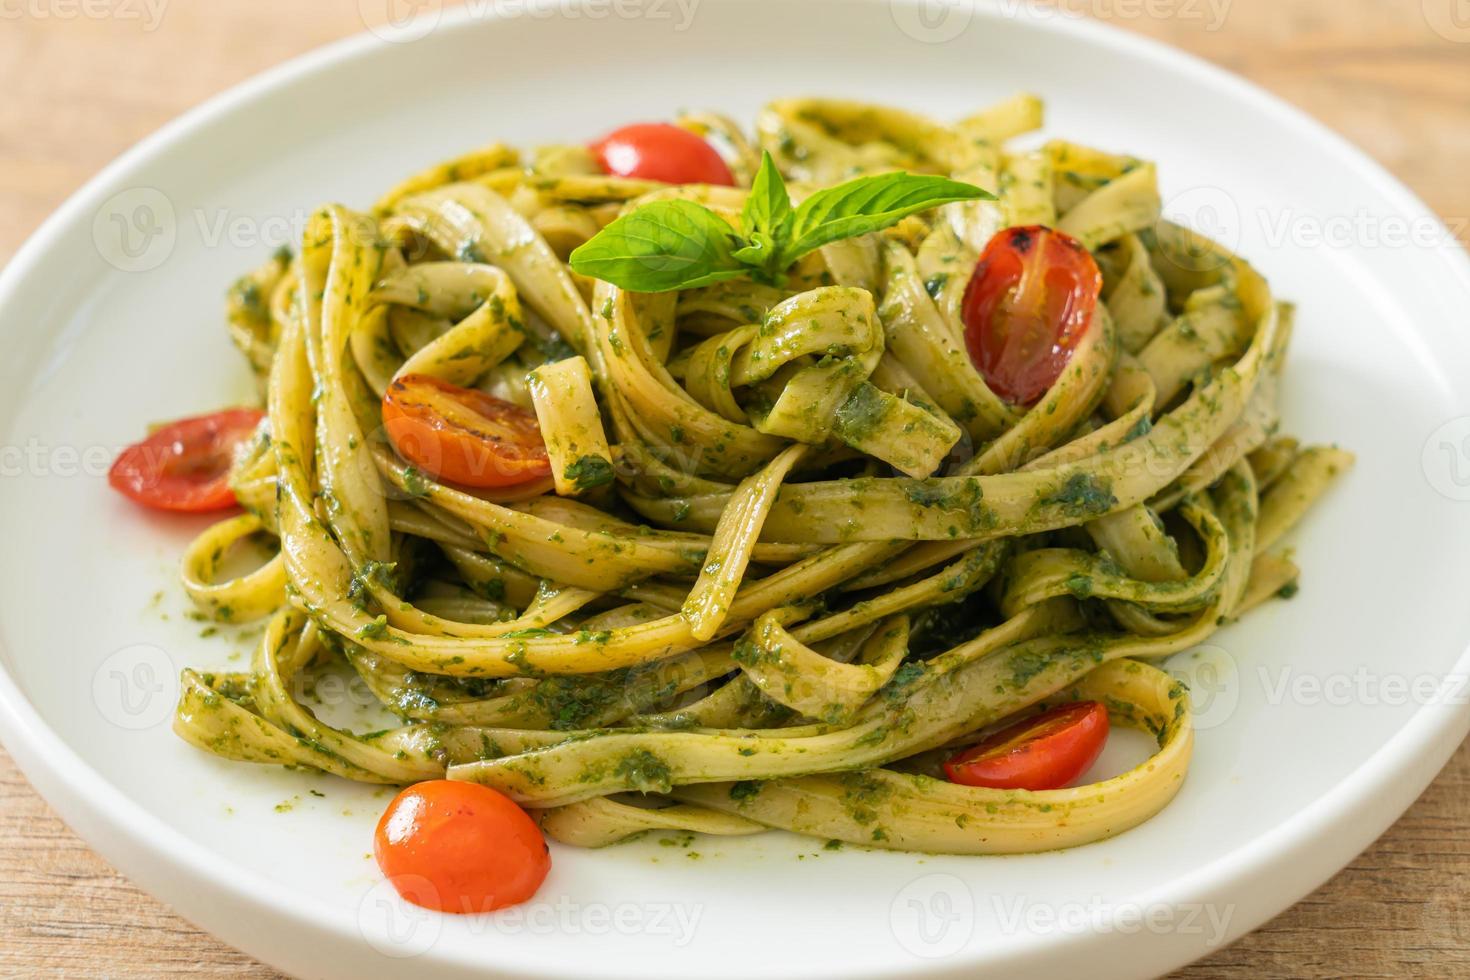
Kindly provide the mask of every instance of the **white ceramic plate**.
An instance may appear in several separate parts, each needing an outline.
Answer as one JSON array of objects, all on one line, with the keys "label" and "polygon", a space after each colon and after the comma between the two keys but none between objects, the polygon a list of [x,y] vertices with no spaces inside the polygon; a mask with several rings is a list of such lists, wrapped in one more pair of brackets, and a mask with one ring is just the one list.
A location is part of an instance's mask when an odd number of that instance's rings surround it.
[{"label": "white ceramic plate", "polygon": [[[42,228],[0,279],[6,356],[0,360],[0,639],[3,740],[41,792],[109,860],[193,921],[263,960],[302,976],[546,977],[971,976],[979,966],[1104,977],[1157,975],[1251,929],[1325,880],[1393,821],[1439,769],[1468,726],[1461,688],[1470,622],[1470,354],[1470,264],[1420,202],[1341,139],[1256,89],[1192,59],[1088,22],[1003,9],[816,1],[697,2],[626,0],[620,5],[560,6],[548,17],[489,18],[485,4],[406,29],[413,44],[362,37],[291,63],[187,115],[109,167]],[[1201,656],[1172,664],[1194,679],[1203,727],[1188,782],[1175,803],[1143,828],[1081,850],[1001,860],[829,851],[789,836],[672,847],[648,841],[591,853],[557,848],[552,874],[529,911],[468,919],[420,915],[390,897],[366,852],[384,795],[325,778],[222,762],[182,744],[167,727],[178,666],[223,666],[247,644],[186,619],[174,563],[196,524],[146,515],[108,491],[101,475],[115,450],[149,423],[245,399],[250,384],[220,325],[222,291],[327,199],[364,205],[401,174],[496,137],[522,144],[588,137],[623,121],[663,117],[682,106],[714,107],[746,120],[770,96],[813,92],[890,102],[953,117],[1025,87],[1049,98],[1050,132],[1159,161],[1169,211],[1236,245],[1302,308],[1282,400],[1287,430],[1356,449],[1362,463],[1296,534],[1303,592],[1221,632]]]}]

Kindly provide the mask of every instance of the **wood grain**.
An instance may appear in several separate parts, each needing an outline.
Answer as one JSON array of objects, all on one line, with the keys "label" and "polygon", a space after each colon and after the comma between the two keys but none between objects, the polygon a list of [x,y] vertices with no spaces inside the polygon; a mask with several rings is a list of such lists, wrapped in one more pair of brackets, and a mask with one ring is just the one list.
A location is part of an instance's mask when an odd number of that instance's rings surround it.
[{"label": "wood grain", "polygon": [[[147,9],[139,2],[109,2],[114,17],[65,19],[66,0],[24,0],[0,7],[0,174],[0,260],[5,260],[60,201],[115,155],[192,104],[286,58],[362,28],[361,4],[351,0],[219,0],[166,3],[156,25],[123,14]],[[1454,30],[1451,0],[1159,0],[1064,0],[1065,11],[1089,13],[1176,45],[1250,77],[1327,123],[1385,163],[1464,234],[1470,211],[1470,25]],[[1470,746],[1466,746],[1398,825],[1323,888],[1260,930],[1177,975],[1182,978],[1470,976]],[[277,973],[203,935],[117,875],[68,830],[0,752],[0,977],[279,977]],[[1145,10],[1170,16],[1131,16]]]}]

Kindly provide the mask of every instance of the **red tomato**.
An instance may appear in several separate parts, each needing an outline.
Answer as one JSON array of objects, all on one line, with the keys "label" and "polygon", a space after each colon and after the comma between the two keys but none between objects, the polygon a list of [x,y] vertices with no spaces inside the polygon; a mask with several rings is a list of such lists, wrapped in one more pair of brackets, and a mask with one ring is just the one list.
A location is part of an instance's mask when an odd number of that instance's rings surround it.
[{"label": "red tomato", "polygon": [[474,783],[450,780],[431,780],[406,787],[389,805],[376,827],[374,850],[378,866],[404,899],[438,911],[468,914],[490,911],[524,902],[534,895],[550,869],[549,851],[539,827],[518,805],[496,790]]},{"label": "red tomato", "polygon": [[407,375],[392,382],[383,398],[382,413],[386,431],[398,454],[415,466],[439,478],[466,486],[486,488],[512,486],[550,474],[550,463],[535,414],[477,390],[464,388],[427,375]]},{"label": "red tomato", "polygon": [[668,123],[649,123],[625,126],[595,142],[590,147],[606,173],[617,176],[638,178],[674,184],[705,184],[733,186],[735,182],[728,165],[708,142],[686,129]]},{"label": "red tomato", "polygon": [[200,512],[226,509],[238,503],[228,484],[228,475],[237,447],[251,438],[264,413],[256,409],[240,408],[184,419],[159,428],[146,439],[123,450],[107,475],[111,486],[138,503],[158,509],[186,512]]},{"label": "red tomato", "polygon": [[1094,762],[1103,748],[1110,727],[1106,709],[1097,701],[1084,701],[1059,706],[1010,726],[958,754],[945,763],[944,769],[951,782],[972,786],[1006,789],[1042,790],[1060,788],[1083,774]]},{"label": "red tomato", "polygon": [[993,392],[1018,405],[1032,405],[1057,379],[1093,320],[1102,287],[1102,276],[1090,253],[1074,238],[1041,226],[1007,228],[993,237],[984,250],[962,300],[966,341],[971,359]]}]

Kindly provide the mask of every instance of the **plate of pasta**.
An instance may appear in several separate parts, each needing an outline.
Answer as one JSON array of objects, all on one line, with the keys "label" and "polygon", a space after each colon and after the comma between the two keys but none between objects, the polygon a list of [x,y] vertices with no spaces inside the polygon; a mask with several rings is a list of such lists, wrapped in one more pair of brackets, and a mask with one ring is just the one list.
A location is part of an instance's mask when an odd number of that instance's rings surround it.
[{"label": "plate of pasta", "polygon": [[[0,280],[13,346],[3,416],[12,447],[39,446],[5,485],[0,700],[6,743],[43,794],[110,860],[192,920],[281,969],[309,976],[960,976],[984,967],[1154,976],[1238,937],[1322,882],[1402,812],[1464,735],[1466,537],[1467,341],[1452,328],[1470,296],[1470,262],[1425,207],[1350,147],[1265,95],[1196,62],[1100,27],[1016,9],[957,8],[936,22],[920,3],[771,2],[702,4],[689,16],[491,16],[472,8],[309,55],[198,110],[113,164],[45,226]],[[1439,232],[1387,249],[1376,239],[1309,247],[1294,232],[1348,211]]]}]

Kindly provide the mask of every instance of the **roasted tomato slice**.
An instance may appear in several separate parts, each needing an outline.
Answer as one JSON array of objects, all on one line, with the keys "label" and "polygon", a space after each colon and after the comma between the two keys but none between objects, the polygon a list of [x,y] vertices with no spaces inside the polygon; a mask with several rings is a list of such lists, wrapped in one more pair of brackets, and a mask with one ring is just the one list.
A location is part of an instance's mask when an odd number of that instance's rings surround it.
[{"label": "roasted tomato slice", "polygon": [[480,784],[449,780],[431,780],[406,787],[389,805],[377,825],[373,849],[379,867],[403,898],[421,906],[445,912],[475,914],[518,904],[532,897],[550,870],[550,859],[543,833],[527,813],[502,793]]},{"label": "roasted tomato slice", "polygon": [[464,388],[427,375],[408,375],[393,381],[383,397],[382,410],[384,426],[395,449],[406,461],[437,478],[470,487],[489,488],[512,486],[549,475],[550,463],[535,414],[478,390]]},{"label": "roasted tomato slice", "polygon": [[1002,789],[1046,790],[1063,787],[1083,774],[1095,762],[1107,739],[1109,722],[1105,707],[1100,702],[1084,701],[1061,705],[1008,727],[952,757],[943,767],[950,781],[964,785]]},{"label": "roasted tomato slice", "polygon": [[965,335],[971,359],[994,393],[1014,404],[1026,406],[1036,402],[1059,377],[1074,350],[1092,324],[1102,287],[1102,276],[1091,254],[1074,238],[1042,226],[1007,228],[993,237],[984,250],[962,300]]},{"label": "roasted tomato slice", "polygon": [[108,473],[109,485],[138,503],[157,509],[184,512],[202,512],[226,509],[235,505],[236,499],[227,482],[237,447],[251,439],[264,414],[257,409],[235,408],[204,416],[188,418],[160,427],[146,439],[123,450]]},{"label": "roasted tomato slice", "polygon": [[592,144],[590,148],[606,173],[617,176],[638,178],[676,184],[698,183],[731,186],[735,183],[732,173],[722,157],[708,142],[686,129],[668,123],[645,123],[622,127]]}]

